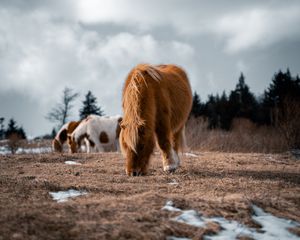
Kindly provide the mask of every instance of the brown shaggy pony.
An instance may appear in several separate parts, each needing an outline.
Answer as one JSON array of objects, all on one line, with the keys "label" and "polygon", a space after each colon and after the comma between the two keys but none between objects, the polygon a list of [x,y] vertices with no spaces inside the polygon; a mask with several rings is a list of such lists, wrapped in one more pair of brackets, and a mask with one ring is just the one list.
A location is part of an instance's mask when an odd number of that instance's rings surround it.
[{"label": "brown shaggy pony", "polygon": [[126,80],[123,90],[122,103],[124,116],[121,123],[120,144],[122,152],[126,160],[126,171],[128,175],[133,176],[144,175],[147,171],[150,156],[155,146],[156,140],[162,152],[163,158],[163,167],[164,171],[171,172],[176,170],[180,163],[178,155],[178,150],[183,147],[185,138],[184,135],[184,127],[192,106],[192,95],[191,88],[186,73],[180,68],[174,65],[165,65],[153,66],[146,64],[140,64],[133,69],[129,74]]}]

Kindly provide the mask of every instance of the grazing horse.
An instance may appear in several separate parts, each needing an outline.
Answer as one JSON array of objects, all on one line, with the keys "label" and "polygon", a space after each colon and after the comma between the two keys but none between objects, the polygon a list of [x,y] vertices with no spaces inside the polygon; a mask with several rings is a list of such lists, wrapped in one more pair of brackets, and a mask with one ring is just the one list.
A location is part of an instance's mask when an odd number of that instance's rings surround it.
[{"label": "grazing horse", "polygon": [[185,141],[185,134],[184,132],[185,124],[190,112],[192,104],[192,94],[190,84],[186,74],[182,69],[174,65],[165,65],[153,66],[146,64],[139,64],[129,74],[127,78],[123,89],[122,104],[124,116],[121,123],[120,144],[122,152],[126,160],[126,171],[127,175],[132,176],[144,175],[147,171],[150,156],[155,146],[155,138],[162,152],[163,160],[163,170],[169,172],[174,172],[180,163],[178,152],[179,148],[183,148]]},{"label": "grazing horse", "polygon": [[62,152],[63,148],[63,144],[67,141],[67,136],[73,132],[80,123],[80,121],[72,121],[63,125],[57,134],[52,142],[52,146],[54,150],[54,151],[58,152]]},{"label": "grazing horse", "polygon": [[83,139],[85,140],[87,147],[87,152],[89,153],[93,151],[97,152],[98,151],[115,151],[119,149],[118,143],[119,141],[120,126],[119,124],[122,119],[120,116],[107,117],[105,116],[90,115],[84,119],[72,134],[68,136],[68,144],[72,153],[75,153],[80,146]]}]

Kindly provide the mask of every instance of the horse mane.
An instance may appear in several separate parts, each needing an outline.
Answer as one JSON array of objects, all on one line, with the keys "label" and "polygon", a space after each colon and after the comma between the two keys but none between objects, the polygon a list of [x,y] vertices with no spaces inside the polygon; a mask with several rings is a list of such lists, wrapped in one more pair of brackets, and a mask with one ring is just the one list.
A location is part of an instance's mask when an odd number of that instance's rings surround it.
[{"label": "horse mane", "polygon": [[123,105],[124,115],[123,119],[121,123],[121,127],[126,128],[127,134],[123,135],[127,144],[129,148],[136,152],[136,147],[138,139],[138,129],[145,124],[145,120],[141,116],[141,91],[143,87],[148,88],[148,85],[146,79],[146,75],[148,74],[152,80],[159,82],[162,78],[160,72],[158,68],[149,64],[138,64],[129,74],[123,92]]}]

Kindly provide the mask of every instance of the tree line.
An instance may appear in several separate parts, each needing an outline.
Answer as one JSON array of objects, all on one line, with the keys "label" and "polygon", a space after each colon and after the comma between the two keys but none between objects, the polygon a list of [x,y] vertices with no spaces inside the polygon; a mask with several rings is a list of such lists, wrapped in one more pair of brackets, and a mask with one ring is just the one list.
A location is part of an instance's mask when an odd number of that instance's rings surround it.
[{"label": "tree line", "polygon": [[275,73],[270,84],[261,96],[257,97],[251,92],[249,87],[246,83],[244,74],[242,72],[234,90],[230,91],[229,96],[224,92],[220,95],[209,95],[207,102],[202,102],[197,92],[194,92],[193,99],[193,103],[191,115],[195,117],[205,117],[208,121],[208,129],[220,128],[226,130],[230,130],[234,118],[246,118],[259,125],[271,125],[276,126],[285,113],[287,105],[295,103],[300,103],[300,79],[298,75],[293,77],[288,68],[285,72],[280,71]]},{"label": "tree line", "polygon": [[7,128],[5,128],[4,123],[5,119],[4,117],[0,117],[0,139],[10,139],[8,138],[15,136],[13,137],[17,137],[20,139],[26,139],[26,135],[24,130],[23,127],[18,127],[17,123],[16,122],[13,118],[10,119],[8,123]]},{"label": "tree line", "polygon": [[[45,118],[47,119],[55,124],[55,126],[52,130],[51,134],[47,134],[42,137],[44,138],[54,138],[58,129],[59,129],[67,122],[69,117],[70,117],[74,102],[79,95],[79,94],[75,92],[71,89],[66,87],[63,91],[61,99],[50,111]],[[91,91],[89,91],[85,96],[84,100],[82,102],[82,106],[79,110],[79,116],[80,120],[85,119],[88,115],[93,114],[98,115],[103,117],[104,113],[100,106],[97,105],[97,98],[93,95]],[[15,137],[19,139],[26,139],[26,135],[23,127],[18,127],[16,122],[13,117],[9,121],[6,129],[4,125],[5,118],[0,117],[0,139],[10,139],[11,137]]]},{"label": "tree line", "polygon": [[296,149],[300,149],[300,79],[298,75],[292,76],[288,68],[285,72],[279,71],[275,73],[269,85],[261,96],[255,96],[250,90],[245,81],[245,77],[242,72],[235,87],[228,95],[224,92],[220,95],[209,95],[207,102],[202,102],[196,91],[193,96],[193,104],[190,116],[197,117],[201,117],[207,120],[209,129],[220,129],[228,131],[232,129],[232,123],[235,118],[245,118],[250,120],[258,126],[265,125],[274,127],[279,131],[285,139],[289,148]]},{"label": "tree line", "polygon": [[[209,95],[207,101],[202,102],[198,93],[194,91],[192,109],[190,115],[197,118],[202,116],[208,120],[208,129],[214,129],[218,128],[229,131],[232,127],[233,118],[246,118],[258,125],[271,125],[277,127],[293,128],[288,131],[294,131],[297,139],[300,134],[295,128],[300,128],[298,120],[300,121],[300,101],[300,79],[298,75],[292,76],[288,68],[285,72],[279,71],[274,74],[270,84],[261,96],[256,96],[251,92],[249,87],[246,83],[244,74],[242,72],[234,89],[227,95],[225,91],[220,95]],[[56,124],[50,135],[46,135],[46,137],[53,138],[59,128],[67,122],[72,110],[74,101],[78,98],[79,94],[75,92],[71,89],[66,87],[63,91],[61,99],[50,111],[45,118]],[[96,97],[89,90],[82,102],[82,106],[79,110],[79,118],[83,119],[90,114],[95,114],[101,116],[105,114],[99,105],[98,106]],[[22,127],[18,127],[14,119],[10,119],[8,125],[7,129],[4,129],[4,118],[0,118],[0,139],[8,138],[10,134],[14,133],[18,134],[22,139],[27,137]],[[287,131],[287,129],[282,130]]]}]

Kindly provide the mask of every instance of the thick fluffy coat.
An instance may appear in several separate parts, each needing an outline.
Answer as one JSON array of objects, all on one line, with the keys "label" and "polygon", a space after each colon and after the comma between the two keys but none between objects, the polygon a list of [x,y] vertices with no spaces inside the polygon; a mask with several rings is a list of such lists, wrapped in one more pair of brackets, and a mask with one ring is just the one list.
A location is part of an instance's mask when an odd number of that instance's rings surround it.
[{"label": "thick fluffy coat", "polygon": [[72,153],[77,152],[77,149],[80,147],[82,140],[85,140],[87,147],[87,153],[101,151],[114,151],[118,150],[118,140],[120,131],[120,127],[119,123],[123,119],[119,116],[108,117],[104,116],[91,115],[84,119],[81,123],[76,129],[68,138],[68,143]]},{"label": "thick fluffy coat", "polygon": [[173,171],[179,166],[180,162],[178,155],[179,148],[183,146],[184,140],[184,127],[192,106],[192,94],[190,84],[186,74],[180,67],[173,65],[165,65],[153,66],[146,64],[140,64],[133,69],[129,74],[125,82],[123,93],[122,105],[124,114],[121,125],[120,142],[121,149],[123,154],[126,158],[126,171],[128,175],[137,175],[146,174],[150,156],[155,146],[155,140],[162,151],[163,159],[163,169],[168,172]]}]

